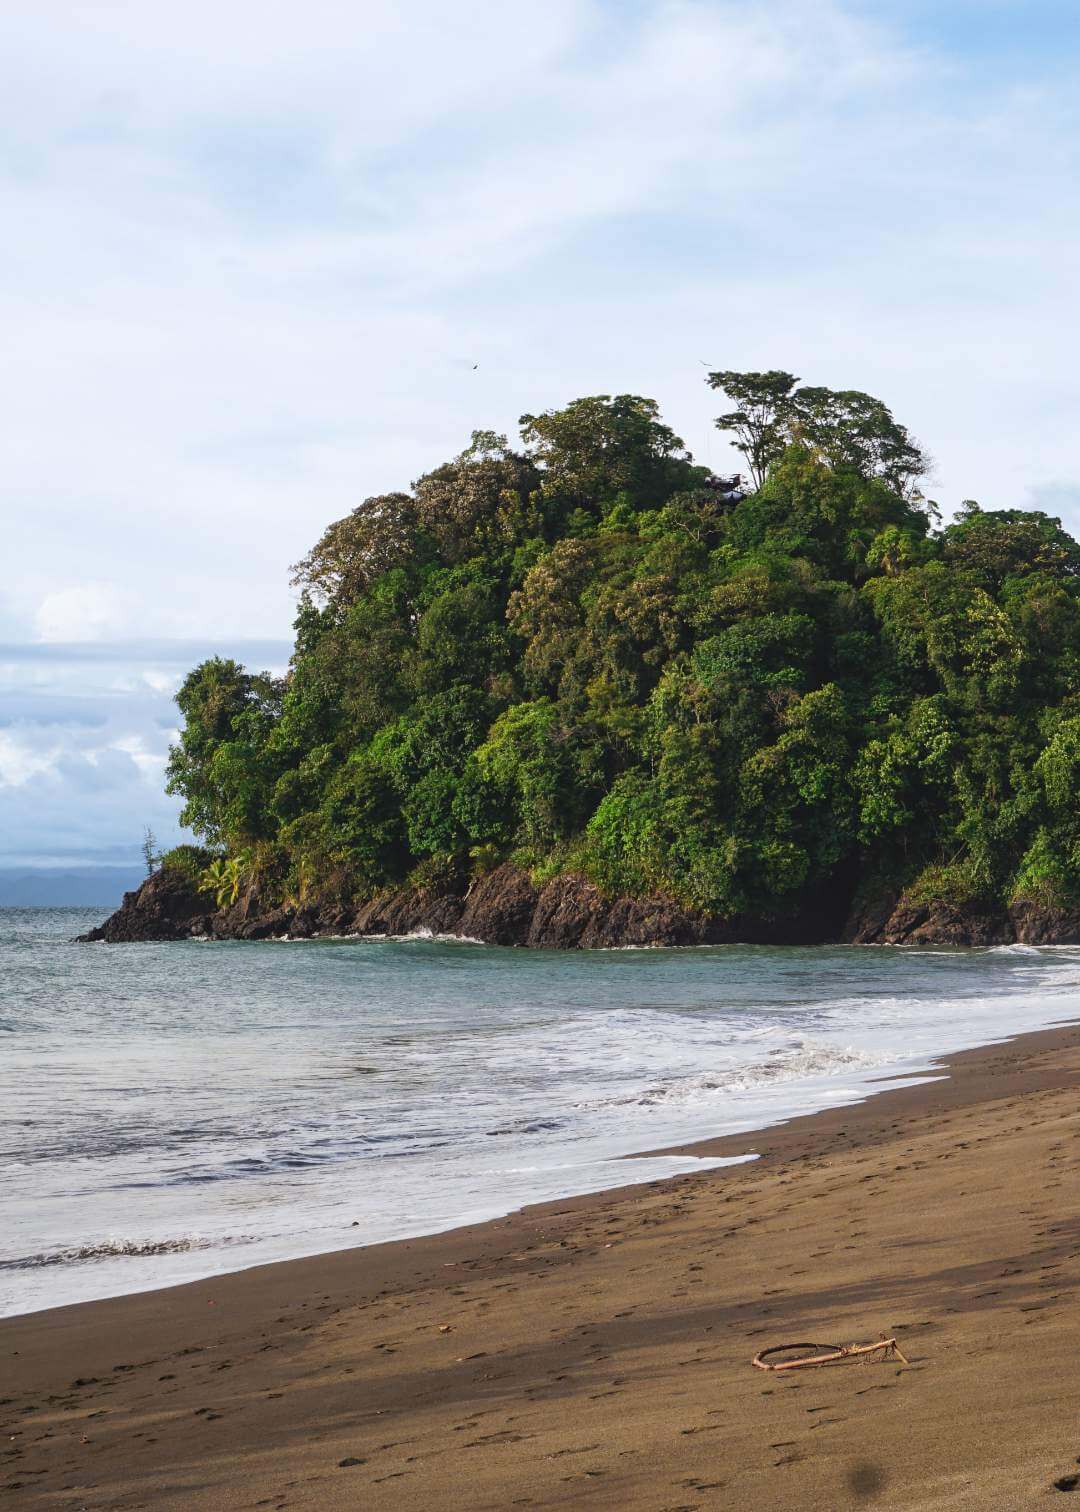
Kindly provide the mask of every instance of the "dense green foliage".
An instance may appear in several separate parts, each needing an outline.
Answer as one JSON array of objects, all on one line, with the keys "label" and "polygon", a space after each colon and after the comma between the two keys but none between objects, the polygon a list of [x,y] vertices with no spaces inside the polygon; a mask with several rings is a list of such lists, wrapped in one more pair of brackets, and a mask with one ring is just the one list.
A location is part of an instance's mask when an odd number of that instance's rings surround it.
[{"label": "dense green foliage", "polygon": [[296,571],[301,594],[292,667],[282,681],[216,658],[193,670],[178,695],[184,728],[169,765],[170,790],[185,798],[184,819],[222,863],[205,883],[232,897],[251,873],[284,896],[366,896],[387,885],[467,877],[512,856],[541,873],[579,870],[613,893],[658,890],[716,914],[780,914],[812,896],[884,877],[953,901],[1073,900],[1080,891],[1080,548],[1045,514],[968,506],[943,530],[917,489],[923,454],[881,402],[859,393],[800,388],[789,373],[710,375],[738,407],[717,422],[736,439],[761,486],[736,503],[710,484],[647,399],[593,397],[522,421],[522,451],[490,432],[407,491],[373,498],[330,527]]}]

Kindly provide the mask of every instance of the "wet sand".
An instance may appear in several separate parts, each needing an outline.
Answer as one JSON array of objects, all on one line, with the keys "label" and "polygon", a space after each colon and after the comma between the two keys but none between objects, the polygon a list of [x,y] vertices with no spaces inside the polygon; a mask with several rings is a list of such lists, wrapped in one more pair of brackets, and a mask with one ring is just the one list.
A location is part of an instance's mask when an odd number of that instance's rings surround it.
[{"label": "wet sand", "polygon": [[[946,1079],[697,1148],[715,1154],[760,1153],[756,1162],[543,1206],[451,1234],[274,1265],[201,1283],[0,1321],[0,1505],[78,1509],[364,1508],[375,1509],[641,1508],[651,1512],[759,1508],[1035,1508],[1080,1484],[1080,1029],[1071,1026],[954,1057]],[[750,1367],[755,1351],[786,1340],[867,1341],[894,1333],[910,1363],[855,1362],[776,1376]]]}]

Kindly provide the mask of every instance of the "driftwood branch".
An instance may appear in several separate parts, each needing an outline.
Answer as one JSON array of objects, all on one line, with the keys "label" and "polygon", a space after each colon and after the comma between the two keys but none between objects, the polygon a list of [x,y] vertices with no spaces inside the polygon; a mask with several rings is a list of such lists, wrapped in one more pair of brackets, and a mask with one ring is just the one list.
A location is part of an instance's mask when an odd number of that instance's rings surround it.
[{"label": "driftwood branch", "polygon": [[[779,1372],[805,1367],[839,1363],[854,1357],[882,1352],[882,1358],[896,1357],[905,1365],[910,1363],[899,1349],[895,1338],[883,1338],[873,1344],[861,1344],[842,1345],[809,1343],[792,1343],[773,1346],[758,1353],[751,1363],[762,1370]],[[805,1357],[773,1363],[768,1363],[767,1356],[787,1352],[794,1349],[813,1351]]]}]

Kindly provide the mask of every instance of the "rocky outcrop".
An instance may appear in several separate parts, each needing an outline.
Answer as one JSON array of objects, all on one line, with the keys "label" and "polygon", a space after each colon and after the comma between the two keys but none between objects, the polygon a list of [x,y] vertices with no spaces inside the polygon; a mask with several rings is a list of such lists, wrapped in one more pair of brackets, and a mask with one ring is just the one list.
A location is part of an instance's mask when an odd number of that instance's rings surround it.
[{"label": "rocky outcrop", "polygon": [[211,933],[212,911],[205,894],[199,892],[191,881],[177,870],[161,870],[148,878],[136,891],[126,893],[120,908],[101,925],[82,938],[89,942],[101,941],[112,943],[176,940]]},{"label": "rocky outcrop", "polygon": [[1065,909],[1022,899],[1013,902],[1009,909],[1009,917],[1017,943],[1033,945],[1080,945],[1080,909]]},{"label": "rocky outcrop", "polygon": [[1071,910],[1027,900],[1015,900],[1008,908],[974,904],[959,905],[939,900],[917,901],[896,892],[884,894],[853,909],[843,933],[843,942],[858,944],[984,946],[1017,943],[1036,945],[1057,944],[1080,944],[1080,909]]},{"label": "rocky outcrop", "polygon": [[578,876],[559,876],[538,888],[526,871],[507,863],[476,881],[466,890],[405,890],[383,894],[350,908],[334,903],[272,907],[251,890],[228,908],[214,910],[205,894],[177,872],[159,872],[135,892],[126,895],[121,909],[84,939],[109,941],[170,940],[199,936],[222,939],[257,940],[275,937],[309,938],[319,935],[400,936],[424,932],[458,936],[490,944],[548,949],[700,944],[748,937],[734,922],[712,921],[663,897],[610,899],[594,884]]},{"label": "rocky outcrop", "polygon": [[612,910],[609,902],[595,885],[580,877],[553,878],[541,889],[531,913],[528,936],[525,943],[535,948],[565,949],[580,948],[584,936],[590,936],[595,944],[602,928],[602,923]]},{"label": "rocky outcrop", "polygon": [[528,943],[532,921],[538,900],[538,892],[528,873],[509,863],[496,869],[475,883],[468,893],[456,932],[465,937],[499,945],[523,945]]},{"label": "rocky outcrop", "polygon": [[841,942],[852,944],[877,944],[886,943],[885,937],[893,914],[897,907],[899,896],[895,890],[885,889],[873,892],[868,896],[858,896],[853,904],[841,933]]},{"label": "rocky outcrop", "polygon": [[1010,943],[1017,938],[1005,910],[997,912],[975,905],[957,905],[940,900],[916,901],[905,895],[885,894],[853,910],[843,933],[844,943],[860,944],[983,946]]},{"label": "rocky outcrop", "polygon": [[583,948],[604,948],[662,946],[684,946],[705,944],[731,943],[739,937],[740,930],[734,921],[714,920],[687,910],[668,899],[661,897],[638,899],[624,897],[609,903],[591,917],[578,942]]},{"label": "rocky outcrop", "polygon": [[207,895],[177,871],[160,871],[124,898],[121,908],[84,939],[117,942],[182,939],[197,936],[241,940],[328,935],[401,936],[424,932],[468,938],[488,944],[558,950],[741,943],[778,945],[838,942],[858,944],[980,946],[1011,943],[1080,944],[1080,909],[1068,911],[1024,900],[1002,909],[915,899],[888,889],[858,902],[842,925],[845,901],[842,889],[786,916],[710,918],[662,896],[610,898],[583,876],[560,875],[538,887],[526,871],[507,863],[466,887],[415,889],[386,893],[357,905],[328,900],[296,906],[270,904],[251,889],[229,908],[214,910]]},{"label": "rocky outcrop", "polygon": [[341,933],[364,935],[406,935],[426,929],[434,933],[456,934],[463,909],[463,900],[457,895],[415,890],[384,894],[362,905],[344,924]]}]

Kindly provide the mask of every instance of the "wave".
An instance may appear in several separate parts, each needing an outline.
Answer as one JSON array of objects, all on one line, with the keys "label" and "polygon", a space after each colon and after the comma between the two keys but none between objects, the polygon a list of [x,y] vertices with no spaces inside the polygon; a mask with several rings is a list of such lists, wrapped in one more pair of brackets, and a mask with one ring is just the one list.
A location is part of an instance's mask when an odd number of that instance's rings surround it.
[{"label": "wave", "polygon": [[720,1093],[738,1093],[758,1090],[772,1086],[853,1072],[863,1072],[895,1064],[900,1057],[888,1052],[871,1052],[845,1047],[803,1041],[777,1049],[761,1060],[723,1070],[656,1084],[633,1094],[578,1103],[577,1107],[585,1109],[632,1105],[647,1106],[689,1102]]},{"label": "wave", "polygon": [[79,1246],[66,1247],[12,1259],[0,1260],[0,1271],[26,1270],[50,1266],[62,1266],[115,1258],[141,1258],[191,1252],[218,1247],[224,1244],[237,1244],[252,1242],[252,1236],[239,1236],[214,1239],[185,1236],[171,1239],[153,1240],[111,1239]]},{"label": "wave", "polygon": [[[271,937],[274,943],[317,944],[330,942],[371,943],[387,942],[392,943],[412,943],[418,941],[450,945],[484,946],[488,943],[478,938],[453,932],[437,932],[425,926],[421,926],[416,929],[405,933],[392,934],[379,932],[365,934],[347,933],[323,933],[313,936],[292,936],[287,933]],[[191,937],[196,940],[210,937]]]},{"label": "wave", "polygon": [[483,946],[486,942],[475,937],[451,932],[436,932],[424,925],[404,934],[386,936],[390,941],[401,942],[424,941],[443,944],[461,944]]},{"label": "wave", "polygon": [[485,1130],[485,1137],[497,1137],[552,1132],[565,1127],[565,1120],[558,1118],[524,1118],[502,1127]]}]

